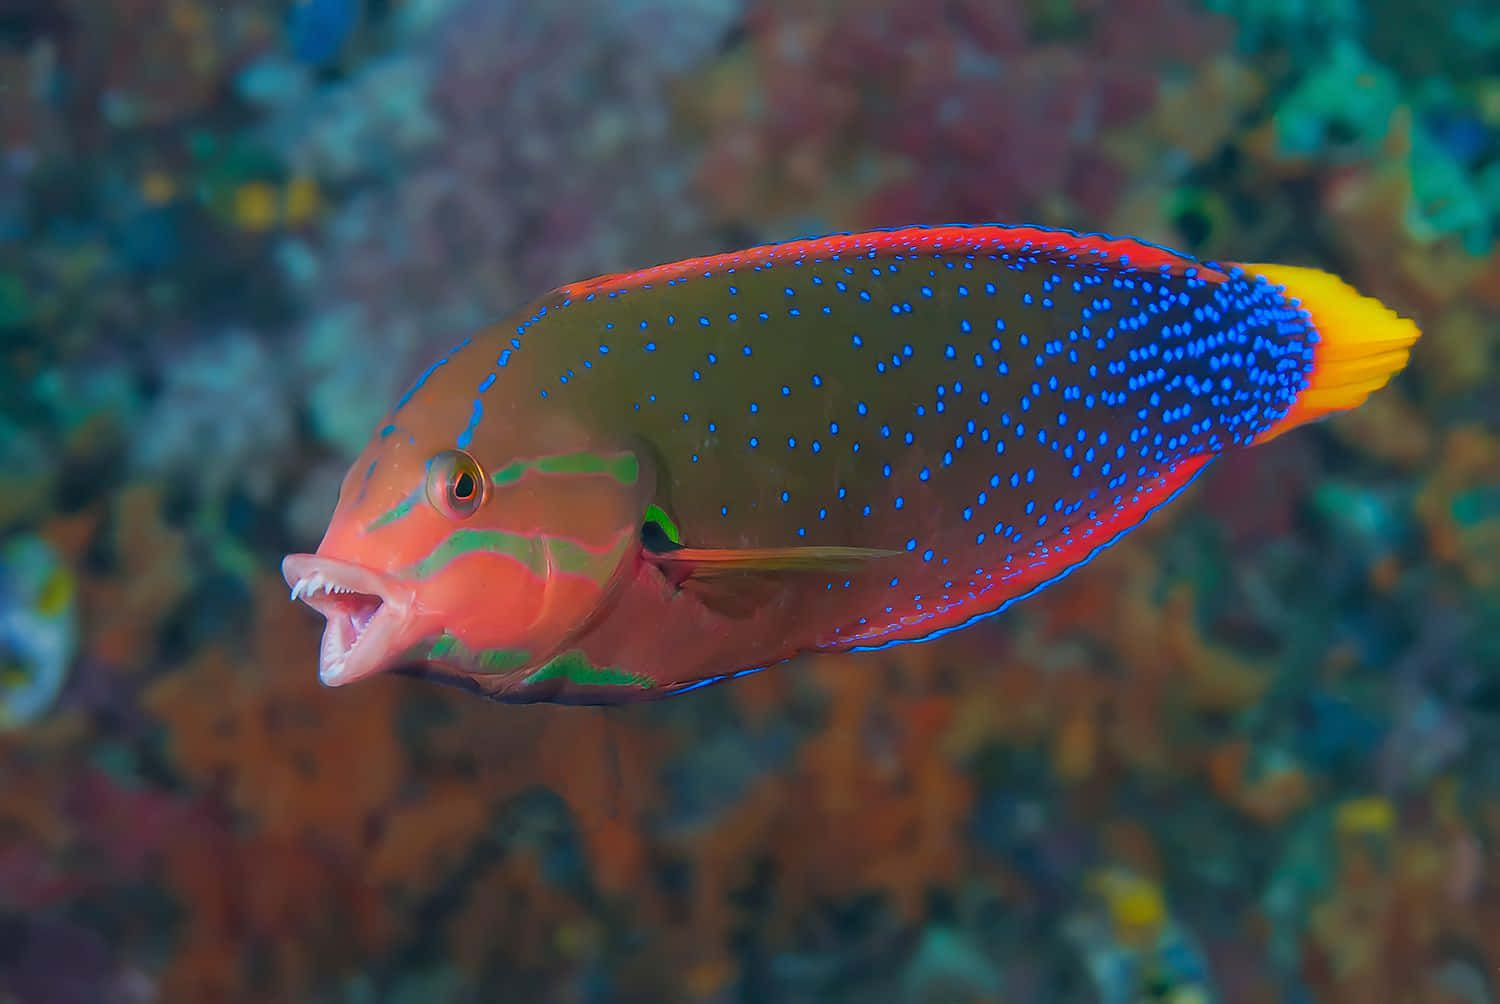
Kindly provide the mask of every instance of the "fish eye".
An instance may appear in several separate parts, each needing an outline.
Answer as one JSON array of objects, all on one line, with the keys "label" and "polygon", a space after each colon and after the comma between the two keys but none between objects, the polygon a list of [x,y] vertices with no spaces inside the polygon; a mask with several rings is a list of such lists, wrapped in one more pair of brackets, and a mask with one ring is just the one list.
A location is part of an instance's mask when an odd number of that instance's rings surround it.
[{"label": "fish eye", "polygon": [[472,516],[483,504],[487,479],[481,466],[470,454],[461,450],[447,450],[435,455],[429,463],[426,485],[427,499],[432,506],[450,519],[461,520]]}]

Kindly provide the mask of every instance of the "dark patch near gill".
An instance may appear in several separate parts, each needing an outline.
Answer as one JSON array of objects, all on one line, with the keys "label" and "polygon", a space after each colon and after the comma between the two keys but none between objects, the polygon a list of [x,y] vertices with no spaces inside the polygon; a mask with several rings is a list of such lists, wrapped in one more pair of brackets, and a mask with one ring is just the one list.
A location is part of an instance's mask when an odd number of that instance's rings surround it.
[{"label": "dark patch near gill", "polygon": [[682,549],[683,545],[672,540],[660,524],[651,520],[643,523],[640,536],[643,548],[654,554],[666,554]]}]

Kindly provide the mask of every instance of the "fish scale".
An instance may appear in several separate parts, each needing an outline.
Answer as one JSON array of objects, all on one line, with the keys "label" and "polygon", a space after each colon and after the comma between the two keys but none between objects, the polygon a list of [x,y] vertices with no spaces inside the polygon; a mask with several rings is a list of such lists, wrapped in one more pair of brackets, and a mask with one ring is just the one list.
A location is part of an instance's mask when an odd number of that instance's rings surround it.
[{"label": "fish scale", "polygon": [[759,670],[803,652],[865,650],[931,638],[995,613],[1079,568],[1183,490],[1214,458],[1361,402],[1404,366],[1417,328],[1328,274],[1298,267],[1204,262],[1137,240],[1018,226],[911,227],[796,241],[592,279],[558,288],[508,322],[466,338],[426,367],[388,413],[346,478],[339,505],[316,555],[289,555],[283,569],[295,593],[330,618],[319,672],[335,685],[388,669],[413,669],[502,700],[608,703],[682,693]]},{"label": "fish scale", "polygon": [[802,587],[814,594],[801,601],[836,622],[817,639],[820,647],[898,640],[929,633],[1042,578],[1106,526],[1177,487],[1183,462],[1247,440],[1284,415],[1310,366],[1311,330],[1267,283],[1205,267],[1133,269],[1114,260],[1080,260],[1055,248],[925,250],[914,240],[903,246],[742,262],[595,295],[564,291],[528,329],[524,351],[545,354],[556,382],[536,388],[539,401],[635,432],[654,446],[661,461],[662,500],[686,539],[707,547],[758,547],[800,543],[897,549],[886,576],[834,577]]}]

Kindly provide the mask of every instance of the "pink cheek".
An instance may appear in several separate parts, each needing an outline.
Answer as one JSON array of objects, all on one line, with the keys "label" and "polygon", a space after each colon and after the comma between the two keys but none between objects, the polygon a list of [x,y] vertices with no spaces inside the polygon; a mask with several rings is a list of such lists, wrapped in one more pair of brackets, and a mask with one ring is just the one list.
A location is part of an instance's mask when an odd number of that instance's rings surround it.
[{"label": "pink cheek", "polygon": [[511,563],[497,560],[477,560],[466,562],[437,579],[427,581],[418,586],[419,604],[438,628],[460,636],[470,648],[498,647],[515,643],[519,634],[535,621],[540,610],[544,582]]}]

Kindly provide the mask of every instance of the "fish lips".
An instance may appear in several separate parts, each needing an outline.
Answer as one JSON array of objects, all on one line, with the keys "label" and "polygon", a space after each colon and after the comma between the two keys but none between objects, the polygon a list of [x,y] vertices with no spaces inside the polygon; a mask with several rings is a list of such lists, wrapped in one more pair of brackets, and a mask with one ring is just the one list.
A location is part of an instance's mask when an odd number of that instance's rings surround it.
[{"label": "fish lips", "polygon": [[393,577],[353,563],[314,554],[289,554],[282,562],[282,575],[291,589],[291,600],[302,602],[324,616],[326,624],[319,653],[319,679],[327,686],[339,686],[355,682],[394,667],[397,656],[408,646],[414,627],[414,593],[409,587]]}]

